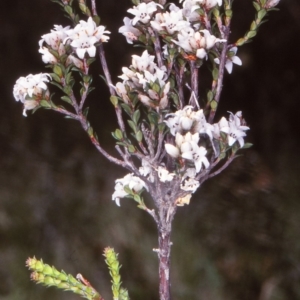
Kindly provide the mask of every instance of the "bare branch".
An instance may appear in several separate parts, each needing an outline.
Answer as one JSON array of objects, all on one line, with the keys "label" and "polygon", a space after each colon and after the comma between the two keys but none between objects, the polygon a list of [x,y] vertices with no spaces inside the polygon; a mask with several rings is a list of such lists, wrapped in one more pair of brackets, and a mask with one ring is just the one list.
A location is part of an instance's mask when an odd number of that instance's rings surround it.
[{"label": "bare branch", "polygon": [[154,44],[155,54],[156,52],[157,63],[160,69],[163,65],[162,54],[160,41],[158,36],[156,32],[150,27],[149,26],[148,31],[152,38],[152,40]]}]

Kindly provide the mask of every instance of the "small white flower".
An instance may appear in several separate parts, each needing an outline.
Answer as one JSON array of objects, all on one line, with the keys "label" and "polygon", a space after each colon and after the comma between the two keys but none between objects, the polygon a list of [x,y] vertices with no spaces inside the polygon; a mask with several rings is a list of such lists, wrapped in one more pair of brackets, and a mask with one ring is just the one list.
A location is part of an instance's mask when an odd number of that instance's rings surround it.
[{"label": "small white flower", "polygon": [[50,50],[46,47],[42,47],[39,49],[39,53],[43,54],[42,55],[42,59],[44,63],[49,64],[47,63],[53,64],[57,63],[57,60],[55,56],[48,51]]},{"label": "small white flower", "polygon": [[150,182],[154,182],[154,178],[152,172],[152,168],[150,163],[144,159],[142,159],[142,165],[139,169],[139,172],[142,176],[147,177],[147,178]]},{"label": "small white flower", "polygon": [[[242,63],[241,59],[237,56],[235,55],[237,51],[237,47],[232,47],[230,50],[230,55],[227,55],[227,58],[225,63],[225,67],[230,75],[232,72],[233,67],[233,63],[238,65],[242,65]],[[219,64],[220,62],[219,58],[216,58],[214,59],[215,63]]]},{"label": "small white flower", "polygon": [[129,195],[124,189],[125,186],[127,186],[135,193],[136,193],[140,192],[143,188],[148,189],[144,181],[137,177],[132,174],[127,174],[124,178],[118,179],[115,182],[115,191],[112,196],[112,200],[115,201],[118,206],[120,206],[120,198],[123,198]]},{"label": "small white flower", "polygon": [[157,6],[163,7],[162,6],[152,1],[147,3],[143,2],[133,8],[126,10],[130,13],[135,16],[133,20],[132,21],[132,25],[134,25],[139,21],[145,24],[148,23],[151,18],[153,13],[157,10]]},{"label": "small white flower", "polygon": [[65,33],[67,33],[68,37],[64,39],[64,43],[70,41],[72,47],[75,48],[76,53],[80,59],[84,59],[85,53],[88,53],[90,57],[94,57],[96,52],[96,47],[93,45],[98,42],[108,42],[109,37],[104,34],[111,32],[106,31],[104,26],[97,26],[90,16],[87,21],[80,20],[74,29],[69,30]]},{"label": "small white flower", "polygon": [[176,174],[174,173],[169,173],[169,172],[165,167],[161,166],[159,166],[157,171],[158,173],[159,179],[161,182],[172,181],[173,179]]},{"label": "small white flower", "polygon": [[96,48],[94,45],[97,41],[96,37],[92,36],[93,37],[82,36],[82,37],[75,39],[71,42],[71,46],[76,49],[75,50],[77,55],[82,60],[87,52],[90,57],[95,57],[96,52]]},{"label": "small white flower", "polygon": [[136,28],[132,26],[132,20],[127,17],[126,16],[123,20],[124,22],[124,26],[120,27],[118,32],[124,35],[125,36],[128,43],[131,44],[134,42],[132,41],[136,41],[141,34],[141,32]]},{"label": "small white flower", "polygon": [[79,59],[72,55],[69,55],[66,61],[66,64],[67,66],[71,64],[71,63],[75,65],[78,68],[82,70],[83,68],[83,62]]},{"label": "small white flower", "polygon": [[54,50],[58,51],[60,55],[64,54],[65,53],[64,51],[63,42],[66,37],[67,37],[67,33],[71,26],[63,27],[60,25],[54,25],[54,30],[51,30],[51,32],[47,34],[42,35],[42,39],[39,41],[39,45],[41,48],[45,42],[48,46],[49,46]]},{"label": "small white flower", "polygon": [[13,94],[16,101],[20,101],[24,104],[24,108],[23,115],[26,116],[26,111],[33,109],[38,106],[38,102],[36,98],[41,98],[43,94],[48,90],[48,88],[45,82],[49,82],[49,79],[51,79],[50,75],[45,73],[42,73],[34,75],[30,74],[25,77],[20,77],[16,82],[13,89]]},{"label": "small white flower", "polygon": [[179,32],[177,37],[178,41],[174,40],[171,40],[186,52],[191,53],[195,53],[198,58],[203,59],[207,57],[207,51],[205,50],[208,50],[215,46],[216,43],[221,42],[226,42],[226,40],[224,39],[220,39],[210,34],[208,30],[204,29],[204,30],[197,31],[195,32],[191,27],[189,31],[183,30]]},{"label": "small white flower", "polygon": [[200,146],[200,147],[194,142],[190,142],[191,148],[191,150],[183,153],[182,154],[181,156],[186,159],[189,160],[193,161],[197,173],[201,170],[202,166],[203,164],[205,168],[209,168],[209,162],[205,155],[207,154],[207,150],[204,147]]},{"label": "small white flower", "polygon": [[152,74],[154,73],[156,66],[154,59],[155,57],[149,54],[147,50],[145,50],[142,54],[141,56],[136,55],[132,55],[132,66],[139,71],[148,71]]},{"label": "small white flower", "polygon": [[235,115],[230,112],[229,111],[230,115],[228,124],[229,126],[228,127],[224,127],[220,130],[226,133],[227,133],[228,139],[228,145],[231,146],[237,141],[240,145],[241,149],[244,145],[244,139],[243,137],[247,135],[244,131],[251,129],[247,126],[243,125],[242,113],[240,111],[235,114]]},{"label": "small white flower", "polygon": [[222,0],[203,0],[201,5],[205,7],[208,10],[214,7],[218,4],[220,7],[222,4]]}]

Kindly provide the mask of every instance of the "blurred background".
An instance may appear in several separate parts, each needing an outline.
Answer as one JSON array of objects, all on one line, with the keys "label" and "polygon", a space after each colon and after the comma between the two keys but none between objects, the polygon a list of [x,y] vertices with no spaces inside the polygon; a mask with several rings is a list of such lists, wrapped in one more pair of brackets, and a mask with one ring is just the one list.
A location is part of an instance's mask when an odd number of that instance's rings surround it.
[{"label": "blurred background", "polygon": [[[111,200],[115,179],[123,176],[127,172],[109,163],[95,150],[78,124],[50,111],[41,111],[24,119],[22,115],[22,106],[13,99],[12,88],[18,77],[47,71],[38,52],[38,42],[42,34],[50,32],[54,24],[69,25],[58,5],[46,0],[0,1],[0,88],[1,92],[0,125],[0,300],[59,299],[80,299],[72,294],[38,286],[31,282],[25,266],[26,257],[34,255],[48,263],[75,275],[80,272],[98,289],[105,299],[111,299],[109,275],[102,254],[106,246],[115,247],[123,266],[121,270],[124,287],[128,288],[132,299],[158,299],[157,256],[151,250],[157,246],[155,223],[130,200],[123,200],[120,209]],[[217,118],[229,111],[235,112],[241,110],[251,129],[246,139],[255,145],[237,159],[220,175],[206,182],[193,198],[190,205],[179,209],[174,222],[172,262],[172,299],[239,300],[300,300],[300,161],[299,157],[300,143],[299,131],[300,109],[300,0],[281,0],[280,11],[271,13],[268,22],[262,25],[254,42],[241,47],[238,54],[243,62],[243,67],[235,66],[231,76],[226,75],[220,109]],[[115,83],[122,66],[130,65],[132,49],[117,32],[131,3],[123,0],[97,0],[97,6],[103,23],[112,33],[110,42],[105,45],[108,61]],[[93,92],[88,102],[91,113],[91,121],[106,149],[117,156],[111,132],[115,129],[115,116],[104,85],[96,75],[94,83],[98,90]],[[234,13],[231,42],[240,37],[249,27],[255,13],[251,0],[236,0],[233,5]],[[93,67],[96,72],[100,66],[96,62]],[[134,49],[137,55],[141,49]]]}]

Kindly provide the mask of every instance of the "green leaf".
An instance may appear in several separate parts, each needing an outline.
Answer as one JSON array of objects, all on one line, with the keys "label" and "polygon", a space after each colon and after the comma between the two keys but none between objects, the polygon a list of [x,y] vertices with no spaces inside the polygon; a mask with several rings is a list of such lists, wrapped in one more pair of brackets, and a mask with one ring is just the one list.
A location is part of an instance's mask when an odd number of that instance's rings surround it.
[{"label": "green leaf", "polygon": [[135,153],[136,151],[135,147],[133,145],[129,145],[127,148],[130,153]]},{"label": "green leaf", "polygon": [[129,125],[133,130],[134,132],[138,132],[136,131],[138,130],[136,125],[133,121],[129,120],[127,121]]},{"label": "green leaf", "polygon": [[141,142],[143,139],[143,133],[139,130],[136,134],[135,136],[138,142]]},{"label": "green leaf", "polygon": [[121,106],[127,114],[131,117],[132,113],[130,106],[125,103],[121,103]]},{"label": "green leaf", "polygon": [[61,78],[56,74],[54,73],[50,73],[52,79],[57,82],[60,83],[61,82]]},{"label": "green leaf", "polygon": [[62,100],[70,104],[72,104],[72,101],[70,97],[68,96],[62,96],[61,99]]},{"label": "green leaf", "polygon": [[101,20],[99,16],[97,15],[95,15],[92,17],[94,22],[95,22],[98,27],[99,25]]},{"label": "green leaf", "polygon": [[246,149],[251,147],[254,145],[251,143],[245,143],[243,147],[242,148],[242,149]]},{"label": "green leaf", "polygon": [[216,110],[218,105],[217,101],[213,100],[210,102],[210,105],[211,109],[215,111]]},{"label": "green leaf", "polygon": [[54,73],[60,77],[63,77],[63,71],[61,67],[57,64],[55,66],[54,64],[53,71]]},{"label": "green leaf", "polygon": [[72,15],[73,14],[73,10],[71,6],[67,5],[66,6],[65,4],[64,9],[69,15]]},{"label": "green leaf", "polygon": [[140,120],[140,114],[141,116],[140,111],[141,110],[136,110],[133,115],[132,118],[135,124],[138,124],[139,118]]},{"label": "green leaf", "polygon": [[119,106],[118,105],[118,97],[114,96],[111,96],[110,99],[111,102],[114,106],[115,107]]},{"label": "green leaf", "polygon": [[89,107],[86,107],[83,112],[83,115],[87,118],[89,110]]},{"label": "green leaf", "polygon": [[257,12],[258,11],[261,9],[261,8],[259,4],[258,3],[254,1],[253,4],[253,5]]},{"label": "green leaf", "polygon": [[123,138],[123,134],[121,130],[120,129],[116,129],[114,133],[115,133],[115,135],[118,140],[122,140]]},{"label": "green leaf", "polygon": [[255,31],[249,31],[246,36],[247,36],[248,40],[249,39],[253,37],[256,36],[257,32]]},{"label": "green leaf", "polygon": [[213,98],[213,93],[211,90],[209,92],[208,90],[207,97],[208,102],[211,102]]},{"label": "green leaf", "polygon": [[216,81],[218,78],[219,72],[218,68],[214,68],[212,74],[214,80]]},{"label": "green leaf", "polygon": [[263,19],[267,12],[265,9],[261,9],[258,13],[258,17],[259,19]]},{"label": "green leaf", "polygon": [[47,108],[51,108],[52,106],[50,102],[46,100],[41,100],[39,104],[40,104],[41,107]]}]

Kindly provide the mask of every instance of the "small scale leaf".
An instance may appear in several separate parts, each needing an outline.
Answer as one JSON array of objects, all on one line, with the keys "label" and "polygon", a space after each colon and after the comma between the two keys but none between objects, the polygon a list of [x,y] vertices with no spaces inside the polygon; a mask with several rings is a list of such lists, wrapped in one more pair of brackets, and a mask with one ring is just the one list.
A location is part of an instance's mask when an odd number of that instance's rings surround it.
[{"label": "small scale leaf", "polygon": [[135,136],[138,142],[141,142],[143,139],[143,133],[139,130],[136,134]]},{"label": "small scale leaf", "polygon": [[138,124],[139,119],[141,114],[140,115],[140,110],[136,110],[133,115],[132,119],[136,125],[137,124]]},{"label": "small scale leaf", "polygon": [[114,106],[115,107],[119,106],[118,105],[118,97],[114,96],[111,96],[110,99],[111,102]]},{"label": "small scale leaf", "polygon": [[61,99],[62,100],[70,104],[72,104],[71,98],[68,96],[62,96]]}]

